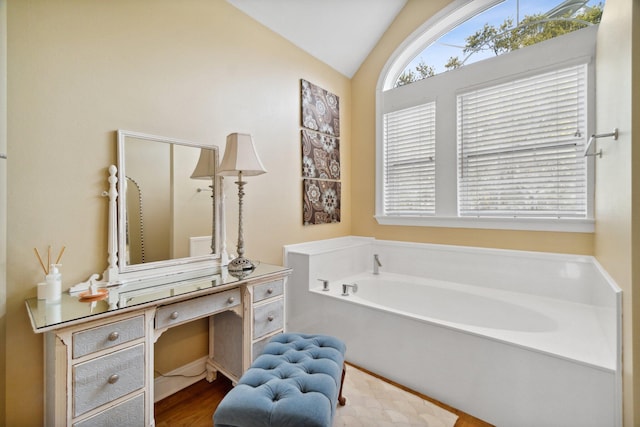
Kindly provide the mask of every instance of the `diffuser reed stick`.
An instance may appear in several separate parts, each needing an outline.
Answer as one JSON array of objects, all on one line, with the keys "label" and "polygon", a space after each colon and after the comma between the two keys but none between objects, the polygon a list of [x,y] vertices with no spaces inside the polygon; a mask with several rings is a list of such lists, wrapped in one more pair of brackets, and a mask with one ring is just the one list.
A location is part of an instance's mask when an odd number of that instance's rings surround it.
[{"label": "diffuser reed stick", "polygon": [[66,246],[63,246],[56,260],[55,264],[59,264],[61,260],[63,254],[66,248]]},{"label": "diffuser reed stick", "polygon": [[46,276],[47,273],[48,275],[48,269],[45,267],[41,257],[37,249],[38,248],[34,248],[34,251],[39,262]]}]

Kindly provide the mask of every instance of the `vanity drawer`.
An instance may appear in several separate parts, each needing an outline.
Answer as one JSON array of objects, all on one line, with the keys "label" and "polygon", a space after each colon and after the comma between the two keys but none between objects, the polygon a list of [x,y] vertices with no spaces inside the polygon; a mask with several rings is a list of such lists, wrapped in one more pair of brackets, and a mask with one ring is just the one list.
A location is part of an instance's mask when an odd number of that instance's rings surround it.
[{"label": "vanity drawer", "polygon": [[256,339],[261,337],[269,333],[277,330],[283,328],[283,299],[279,299],[272,302],[259,306],[254,307],[253,332],[253,338]]},{"label": "vanity drawer", "polygon": [[75,417],[134,391],[143,388],[145,384],[144,344],[139,344],[129,348],[122,350],[85,362],[76,365],[73,369],[73,413]]},{"label": "vanity drawer", "polygon": [[140,394],[115,406],[105,410],[91,417],[79,422],[73,424],[73,427],[98,427],[143,426],[145,421],[145,409],[144,394]]},{"label": "vanity drawer", "polygon": [[241,301],[239,288],[231,290],[209,295],[160,307],[156,312],[155,323],[156,329],[160,329],[202,317],[208,316],[214,313],[236,306],[240,305]]},{"label": "vanity drawer", "polygon": [[278,296],[283,294],[283,290],[284,284],[282,280],[278,280],[280,281],[271,282],[255,286],[254,285],[253,298],[254,303],[273,297]]},{"label": "vanity drawer", "polygon": [[105,349],[140,338],[144,337],[144,316],[140,316],[112,323],[80,332],[73,333],[73,359],[78,358],[85,355]]}]

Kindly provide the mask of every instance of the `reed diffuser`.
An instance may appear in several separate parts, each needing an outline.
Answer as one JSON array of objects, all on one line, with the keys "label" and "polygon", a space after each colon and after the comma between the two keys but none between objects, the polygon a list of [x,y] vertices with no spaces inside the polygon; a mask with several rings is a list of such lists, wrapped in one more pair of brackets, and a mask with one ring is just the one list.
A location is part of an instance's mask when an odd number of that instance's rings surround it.
[{"label": "reed diffuser", "polygon": [[47,303],[55,303],[60,301],[61,297],[62,277],[59,271],[60,263],[66,247],[62,247],[54,263],[51,262],[51,246],[49,245],[47,249],[47,264],[46,267],[41,256],[36,247],[34,248],[34,252],[41,267],[45,275],[45,283],[38,283],[38,299],[46,299]]}]

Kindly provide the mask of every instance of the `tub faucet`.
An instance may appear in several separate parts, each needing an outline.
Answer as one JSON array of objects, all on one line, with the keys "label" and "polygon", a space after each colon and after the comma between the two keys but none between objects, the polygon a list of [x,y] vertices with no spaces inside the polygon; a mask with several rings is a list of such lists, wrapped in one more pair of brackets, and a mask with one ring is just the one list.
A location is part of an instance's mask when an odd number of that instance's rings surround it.
[{"label": "tub faucet", "polygon": [[378,254],[374,254],[373,270],[373,274],[378,275],[379,273],[379,267],[382,267],[382,265],[379,259],[379,255]]},{"label": "tub faucet", "polygon": [[354,294],[355,293],[356,293],[358,289],[358,285],[355,283],[351,284],[342,284],[342,288],[343,292],[342,291],[342,296],[349,296],[348,289],[350,286],[352,289]]},{"label": "tub faucet", "polygon": [[323,287],[322,290],[325,291],[329,291],[329,281],[325,279],[317,279],[317,280],[322,282],[323,283]]}]

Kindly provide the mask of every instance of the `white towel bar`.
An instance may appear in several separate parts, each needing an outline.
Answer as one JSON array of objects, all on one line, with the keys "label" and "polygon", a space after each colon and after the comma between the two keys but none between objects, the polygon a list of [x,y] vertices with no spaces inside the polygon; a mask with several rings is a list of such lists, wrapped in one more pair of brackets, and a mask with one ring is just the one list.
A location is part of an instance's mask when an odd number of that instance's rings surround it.
[{"label": "white towel bar", "polygon": [[587,144],[584,154],[585,157],[590,156],[595,156],[602,157],[602,150],[598,150],[597,152],[589,153],[590,148],[595,139],[605,137],[613,137],[614,141],[618,139],[618,129],[614,128],[613,132],[600,134],[592,134]]}]

